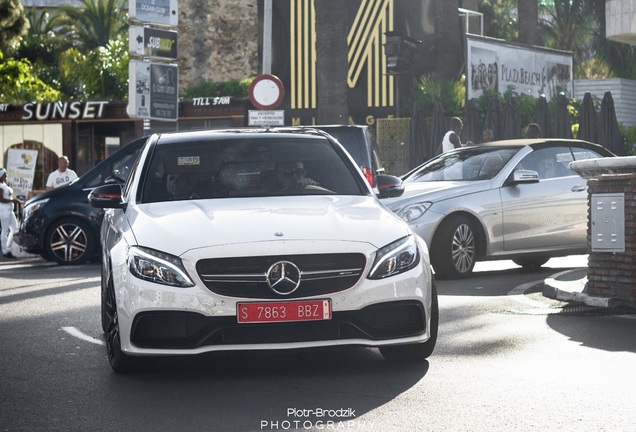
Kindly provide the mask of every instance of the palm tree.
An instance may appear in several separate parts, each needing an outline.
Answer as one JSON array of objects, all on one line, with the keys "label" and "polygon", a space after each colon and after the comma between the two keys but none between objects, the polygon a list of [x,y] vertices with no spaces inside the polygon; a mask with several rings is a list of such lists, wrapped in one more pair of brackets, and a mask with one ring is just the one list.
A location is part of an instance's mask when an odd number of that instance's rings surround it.
[{"label": "palm tree", "polygon": [[459,0],[437,0],[435,3],[435,36],[436,58],[435,74],[437,77],[455,80],[459,78],[461,74],[463,65],[463,58],[461,22],[458,12],[459,4]]},{"label": "palm tree", "polygon": [[484,14],[484,35],[511,41],[517,39],[518,29],[516,12],[517,2],[522,0],[479,0],[479,11]]},{"label": "palm tree", "polygon": [[519,42],[531,45],[539,45],[538,20],[538,0],[517,0],[518,20]]},{"label": "palm tree", "polygon": [[594,0],[554,0],[553,7],[542,4],[543,13],[540,23],[545,46],[552,48],[570,51],[574,53],[574,62],[580,62],[593,57],[593,36],[599,30],[594,14],[589,12],[593,9]]},{"label": "palm tree", "polygon": [[47,11],[38,11],[34,8],[30,8],[27,12],[26,16],[30,26],[30,31],[22,37],[15,53],[16,58],[28,59],[33,67],[36,74],[45,82],[50,84],[59,83],[59,78],[57,72],[57,62],[61,52],[70,47],[70,42],[58,34],[53,23],[54,21]]},{"label": "palm tree", "polygon": [[347,124],[349,116],[347,100],[347,73],[348,69],[347,48],[347,2],[340,0],[318,0],[314,2],[315,6],[316,38],[317,90],[318,105],[317,119],[319,124]]},{"label": "palm tree", "polygon": [[60,8],[60,13],[54,18],[54,24],[61,26],[75,46],[79,47],[82,52],[88,52],[98,47],[108,46],[109,41],[116,39],[127,31],[128,25],[127,13],[125,9],[127,0],[79,0],[82,6],[78,7],[66,5]]},{"label": "palm tree", "polygon": [[0,51],[5,51],[29,30],[29,24],[24,14],[24,10],[20,0],[0,0]]}]

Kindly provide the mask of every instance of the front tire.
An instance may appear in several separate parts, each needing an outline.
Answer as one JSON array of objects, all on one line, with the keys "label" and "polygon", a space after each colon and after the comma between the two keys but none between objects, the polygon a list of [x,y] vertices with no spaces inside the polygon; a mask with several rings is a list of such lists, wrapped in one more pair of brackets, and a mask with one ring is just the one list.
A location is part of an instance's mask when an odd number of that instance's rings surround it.
[{"label": "front tire", "polygon": [[477,257],[478,246],[477,233],[472,220],[466,216],[456,215],[448,218],[440,227],[435,234],[431,250],[439,249],[431,254],[431,263],[438,277],[446,279],[460,279],[468,277],[472,273]]},{"label": "front tire", "polygon": [[436,343],[438,333],[439,321],[439,312],[438,299],[435,281],[432,281],[431,304],[431,314],[429,327],[430,331],[430,338],[424,343],[404,345],[392,346],[379,347],[380,352],[385,359],[389,361],[421,361],[427,359],[433,353]]},{"label": "front tire", "polygon": [[64,218],[54,223],[49,229],[45,239],[45,247],[48,258],[62,265],[75,265],[84,264],[92,255],[95,248],[95,242],[93,233],[87,223],[79,219],[73,218]]},{"label": "front tire", "polygon": [[102,320],[106,322],[105,336],[108,359],[112,369],[118,373],[128,373],[137,370],[137,359],[124,353],[121,349],[121,342],[115,291],[111,280],[108,285],[104,296],[102,296],[102,307],[103,315]]}]

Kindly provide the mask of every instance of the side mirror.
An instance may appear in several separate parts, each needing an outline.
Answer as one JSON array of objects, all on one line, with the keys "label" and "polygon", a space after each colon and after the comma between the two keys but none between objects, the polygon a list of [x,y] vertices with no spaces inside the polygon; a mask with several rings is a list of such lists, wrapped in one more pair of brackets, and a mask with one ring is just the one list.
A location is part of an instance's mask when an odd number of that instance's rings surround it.
[{"label": "side mirror", "polygon": [[537,172],[532,170],[525,170],[522,169],[518,170],[514,170],[511,183],[515,184],[536,183],[540,180],[539,176]]},{"label": "side mirror", "polygon": [[404,192],[404,188],[403,183],[401,179],[395,176],[381,174],[376,177],[377,182],[378,194],[379,198],[393,198],[400,197]]},{"label": "side mirror", "polygon": [[122,192],[120,184],[108,184],[94,188],[88,195],[88,200],[91,206],[97,208],[125,208],[125,203],[122,198]]}]

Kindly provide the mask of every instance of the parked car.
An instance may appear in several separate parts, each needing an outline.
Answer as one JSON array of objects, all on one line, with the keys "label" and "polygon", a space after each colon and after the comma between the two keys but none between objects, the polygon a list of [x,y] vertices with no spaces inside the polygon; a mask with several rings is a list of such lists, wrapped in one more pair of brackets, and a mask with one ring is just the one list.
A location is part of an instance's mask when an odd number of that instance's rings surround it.
[{"label": "parked car", "polygon": [[[331,136],[301,128],[283,128],[171,133],[151,136],[124,187],[116,184],[94,188],[89,197],[92,206],[106,209],[101,231],[102,255],[102,322],[110,365],[118,373],[137,369],[139,356],[184,355],[215,351],[292,349],[352,345],[378,347],[387,359],[425,359],[434,351],[438,324],[437,297],[425,243],[400,218],[382,206],[347,152]],[[383,194],[400,194],[398,178],[394,188],[383,188]],[[381,184],[390,176],[379,176]]]},{"label": "parked car", "polygon": [[107,183],[116,182],[123,183],[126,179],[147,138],[140,138],[122,147],[71,184],[38,194],[25,203],[15,241],[25,251],[32,254],[38,254],[49,260],[66,265],[81,264],[94,257],[99,257],[99,232],[103,215],[103,210],[91,207],[88,202],[88,194],[93,188]]},{"label": "parked car", "polygon": [[552,139],[519,139],[461,148],[439,155],[403,176],[405,193],[398,198],[383,200],[384,204],[405,220],[435,251],[431,258],[437,278],[462,278],[471,274],[476,261],[486,260],[509,259],[524,267],[537,267],[546,263],[551,257],[587,253],[587,182],[569,168],[569,162],[578,160],[614,156],[602,146],[583,141]]},{"label": "parked car", "polygon": [[373,129],[365,125],[318,125],[313,127],[323,131],[331,135],[342,144],[357,163],[371,187],[377,187],[376,180],[377,175],[384,172]]}]

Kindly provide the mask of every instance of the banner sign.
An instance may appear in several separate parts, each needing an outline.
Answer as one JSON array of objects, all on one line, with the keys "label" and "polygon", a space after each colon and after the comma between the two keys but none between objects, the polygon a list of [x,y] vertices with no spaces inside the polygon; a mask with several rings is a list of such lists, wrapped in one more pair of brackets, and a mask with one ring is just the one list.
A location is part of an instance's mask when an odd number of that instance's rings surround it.
[{"label": "banner sign", "polygon": [[38,150],[16,149],[9,149],[7,159],[7,184],[13,188],[14,196],[20,196],[27,197],[29,193],[33,188],[34,177]]},{"label": "banner sign", "polygon": [[467,99],[479,98],[487,88],[502,94],[509,89],[518,94],[527,94],[536,98],[544,94],[548,101],[554,98],[562,91],[568,99],[573,96],[573,57],[571,52],[554,50],[501,41],[496,39],[467,35]]}]

